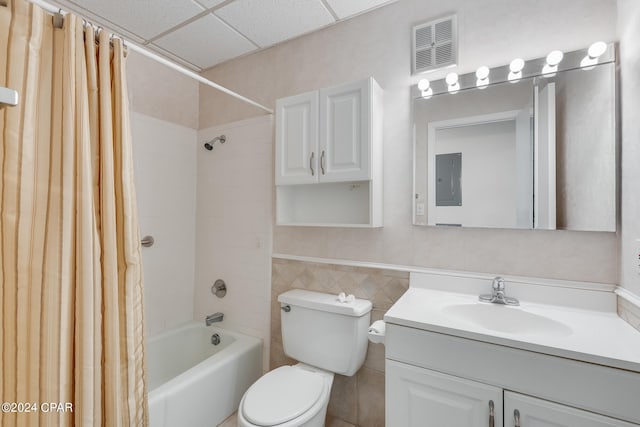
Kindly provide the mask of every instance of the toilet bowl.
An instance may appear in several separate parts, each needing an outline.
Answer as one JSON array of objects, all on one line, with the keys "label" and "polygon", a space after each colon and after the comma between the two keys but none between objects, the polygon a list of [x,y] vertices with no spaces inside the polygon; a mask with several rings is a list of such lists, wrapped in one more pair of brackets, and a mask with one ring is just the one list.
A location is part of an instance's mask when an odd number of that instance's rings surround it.
[{"label": "toilet bowl", "polygon": [[366,354],[368,340],[367,334],[372,306],[371,301],[355,298],[345,300],[334,295],[298,289],[293,289],[277,296],[281,306],[281,329],[284,354],[300,362],[296,365],[280,367],[264,375],[247,390],[240,403],[237,415],[238,427],[323,427],[325,420],[334,374],[353,376],[363,364]]},{"label": "toilet bowl", "polygon": [[293,366],[283,366],[267,373],[251,386],[244,395],[240,403],[237,415],[237,422],[239,427],[265,427],[269,426],[288,427],[323,427],[325,420],[334,374],[323,370],[300,363]]}]

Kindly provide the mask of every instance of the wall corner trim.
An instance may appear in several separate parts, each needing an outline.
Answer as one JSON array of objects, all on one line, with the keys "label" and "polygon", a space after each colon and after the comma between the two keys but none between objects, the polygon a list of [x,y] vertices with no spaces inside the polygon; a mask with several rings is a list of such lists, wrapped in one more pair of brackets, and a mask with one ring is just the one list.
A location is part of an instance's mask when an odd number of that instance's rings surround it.
[{"label": "wall corner trim", "polygon": [[615,290],[616,295],[640,309],[640,296],[637,295],[624,288],[618,286]]}]

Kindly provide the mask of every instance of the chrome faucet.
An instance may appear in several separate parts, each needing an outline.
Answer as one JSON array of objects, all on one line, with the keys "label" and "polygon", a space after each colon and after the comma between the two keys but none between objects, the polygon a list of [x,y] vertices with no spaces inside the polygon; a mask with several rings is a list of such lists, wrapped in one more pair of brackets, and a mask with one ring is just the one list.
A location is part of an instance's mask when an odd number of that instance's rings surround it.
[{"label": "chrome faucet", "polygon": [[504,278],[498,276],[493,279],[492,286],[492,294],[486,294],[478,296],[481,302],[486,302],[505,305],[509,305],[518,306],[520,302],[515,298],[507,297],[505,293],[505,287]]},{"label": "chrome faucet", "polygon": [[209,326],[214,323],[222,321],[224,316],[222,312],[218,312],[207,316],[205,320],[206,326]]}]

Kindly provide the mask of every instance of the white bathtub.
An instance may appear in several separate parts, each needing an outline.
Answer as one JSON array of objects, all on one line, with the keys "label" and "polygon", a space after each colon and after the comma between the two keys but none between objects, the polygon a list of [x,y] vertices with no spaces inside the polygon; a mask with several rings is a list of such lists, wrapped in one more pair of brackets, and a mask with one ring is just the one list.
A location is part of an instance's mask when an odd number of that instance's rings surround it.
[{"label": "white bathtub", "polygon": [[[192,322],[160,334],[149,339],[147,345],[147,375],[149,394],[148,398],[150,427],[215,427],[237,410],[240,401],[246,389],[262,375],[262,344],[261,340],[214,327],[207,327],[202,323]],[[219,334],[221,341],[217,346],[211,345],[211,336],[215,333]]]}]

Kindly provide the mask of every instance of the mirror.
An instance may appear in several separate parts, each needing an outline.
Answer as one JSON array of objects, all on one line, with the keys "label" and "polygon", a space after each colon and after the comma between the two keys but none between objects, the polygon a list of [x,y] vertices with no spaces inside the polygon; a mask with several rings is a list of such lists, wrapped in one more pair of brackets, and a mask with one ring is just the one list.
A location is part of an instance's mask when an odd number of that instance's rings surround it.
[{"label": "mirror", "polygon": [[616,131],[615,62],[597,64],[589,69],[577,68],[546,75],[529,77],[517,81],[492,84],[481,89],[473,88],[414,100],[414,224],[438,226],[616,231]]}]

